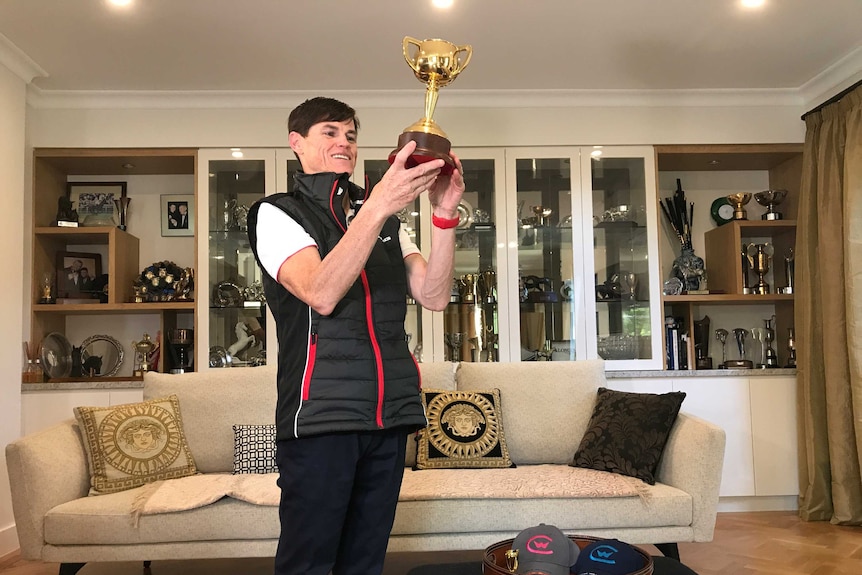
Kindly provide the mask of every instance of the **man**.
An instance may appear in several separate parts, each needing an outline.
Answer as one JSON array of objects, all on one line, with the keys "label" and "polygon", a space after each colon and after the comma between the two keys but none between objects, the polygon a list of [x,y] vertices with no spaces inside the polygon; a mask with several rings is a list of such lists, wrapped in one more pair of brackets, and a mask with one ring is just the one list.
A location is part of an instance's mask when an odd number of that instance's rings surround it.
[{"label": "man", "polygon": [[[267,301],[275,317],[278,331],[277,463],[279,468],[281,535],[275,561],[275,574],[334,575],[378,575],[382,567],[403,473],[406,435],[427,424],[421,402],[417,365],[408,351],[404,326],[407,294],[429,309],[442,310],[449,301],[458,206],[465,187],[459,159],[452,155],[456,168],[450,175],[441,175],[442,159],[407,168],[405,164],[416,144],[407,144],[371,194],[348,181],[356,163],[358,122],[354,109],[336,100],[315,97],[298,106],[289,116],[289,142],[302,166],[291,193],[268,196],[251,207],[248,220],[250,242],[262,270]],[[433,211],[434,228],[427,262],[393,216],[426,191]]]},{"label": "man", "polygon": [[188,207],[187,203],[183,202],[178,204],[178,214],[179,214],[176,227],[178,229],[188,229]]}]

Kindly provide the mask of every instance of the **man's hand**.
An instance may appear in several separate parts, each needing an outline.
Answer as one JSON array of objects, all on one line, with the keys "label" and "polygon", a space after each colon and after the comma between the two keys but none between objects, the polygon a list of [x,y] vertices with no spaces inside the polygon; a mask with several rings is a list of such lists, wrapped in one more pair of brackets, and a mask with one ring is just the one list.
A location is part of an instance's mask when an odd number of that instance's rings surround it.
[{"label": "man's hand", "polygon": [[457,216],[457,208],[460,202],[465,189],[465,185],[463,177],[463,168],[459,158],[455,154],[450,152],[450,156],[455,163],[456,168],[448,175],[438,175],[430,187],[428,196],[433,210],[434,215],[443,218],[450,219]]},{"label": "man's hand", "polygon": [[374,188],[362,211],[368,211],[370,206],[384,217],[396,214],[406,207],[411,206],[417,197],[434,186],[443,165],[443,160],[433,160],[410,168],[406,168],[406,162],[415,149],[416,143],[411,141],[406,144],[396,155],[392,164],[378,184]]}]

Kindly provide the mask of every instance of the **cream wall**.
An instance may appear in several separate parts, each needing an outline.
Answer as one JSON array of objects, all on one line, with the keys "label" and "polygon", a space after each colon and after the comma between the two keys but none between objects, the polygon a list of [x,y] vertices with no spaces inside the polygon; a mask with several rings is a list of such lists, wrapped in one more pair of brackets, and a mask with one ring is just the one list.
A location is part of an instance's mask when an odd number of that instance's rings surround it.
[{"label": "cream wall", "polygon": [[[4,446],[21,435],[21,399],[20,388],[22,361],[22,338],[23,324],[21,310],[24,293],[24,276],[16,272],[23,267],[25,160],[25,82],[4,66],[0,64],[0,196],[2,200],[4,220],[0,228],[0,245],[5,247],[3,259],[6,271],[0,302],[0,314],[3,318],[3,327],[0,331],[0,445]],[[12,512],[5,456],[0,461],[0,557],[18,547]]]},{"label": "cream wall", "polygon": [[[477,103],[475,107],[439,108],[434,117],[448,134],[455,148],[471,146],[493,146],[736,143],[777,143],[800,142],[804,141],[804,125],[799,119],[804,110],[799,106],[760,106],[575,107],[485,107]],[[284,106],[265,109],[240,109],[241,101],[232,109],[174,108],[170,109],[30,109],[28,116],[28,135],[34,147],[180,146],[185,147],[278,147],[287,145],[286,121],[289,111],[297,102],[285,102]],[[379,105],[356,106],[361,121],[360,146],[394,146],[398,133],[421,117],[422,111],[418,102],[415,107],[386,108]]]}]

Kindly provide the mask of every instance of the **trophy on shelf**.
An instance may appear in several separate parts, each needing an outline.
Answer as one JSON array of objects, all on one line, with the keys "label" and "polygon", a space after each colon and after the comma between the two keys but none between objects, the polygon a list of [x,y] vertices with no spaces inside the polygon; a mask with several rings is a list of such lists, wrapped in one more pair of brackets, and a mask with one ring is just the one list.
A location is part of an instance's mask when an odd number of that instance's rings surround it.
[{"label": "trophy on shelf", "polygon": [[790,247],[785,250],[784,263],[786,286],[782,288],[779,288],[779,293],[786,294],[793,294],[794,292],[795,258],[794,249]]},{"label": "trophy on shelf", "polygon": [[746,258],[751,268],[758,276],[758,284],[752,288],[750,293],[761,295],[765,295],[770,293],[770,286],[765,280],[765,276],[768,272],[770,268],[770,259],[774,252],[773,244],[767,243],[762,244],[749,244],[747,250]]},{"label": "trophy on shelf", "polygon": [[742,328],[735,328],[732,332],[736,341],[739,357],[739,359],[729,360],[724,361],[725,367],[729,369],[749,369],[753,368],[753,362],[746,358],[747,352],[746,354],[745,342],[749,334],[749,330]]},{"label": "trophy on shelf", "polygon": [[753,292],[750,283],[750,267],[747,250],[748,251],[749,244],[743,243],[741,247],[742,285],[742,294],[752,294]]},{"label": "trophy on shelf", "polygon": [[726,196],[727,200],[734,206],[733,216],[733,220],[747,220],[747,210],[743,207],[751,201],[752,194],[749,192],[741,192]]},{"label": "trophy on shelf", "polygon": [[536,227],[546,227],[550,225],[550,219],[549,219],[553,212],[552,208],[545,207],[541,205],[535,205],[531,206],[531,210],[534,214]]},{"label": "trophy on shelf", "polygon": [[477,290],[477,282],[480,276],[476,274],[465,274],[461,276],[460,289],[460,301],[463,303],[475,303]]},{"label": "trophy on shelf", "polygon": [[119,230],[127,231],[127,218],[129,206],[131,199],[123,195],[122,197],[113,199],[117,212],[119,215],[120,222],[118,226]]},{"label": "trophy on shelf", "polygon": [[699,370],[706,369],[712,369],[713,365],[712,359],[709,355],[710,325],[710,319],[707,314],[700,320],[694,320],[694,329],[695,369]]},{"label": "trophy on shelf", "polygon": [[754,198],[758,204],[767,208],[767,210],[760,218],[764,220],[781,220],[783,217],[781,213],[776,211],[775,207],[781,203],[785,198],[787,194],[787,190],[779,189],[777,190],[767,190],[760,192],[754,194]]},{"label": "trophy on shelf", "polygon": [[448,356],[447,360],[451,362],[459,362],[461,359],[461,354],[460,352],[463,341],[464,334],[461,332],[448,332],[443,335],[448,352]]},{"label": "trophy on shelf", "polygon": [[772,345],[775,340],[775,331],[774,327],[776,319],[774,314],[771,318],[764,319],[765,327],[764,326],[763,347],[763,356],[762,354],[763,367],[768,368],[779,368],[777,355]]},{"label": "trophy on shelf", "polygon": [[729,333],[726,329],[720,328],[715,330],[715,338],[721,343],[722,347],[722,362],[719,366],[720,370],[721,369],[725,368],[727,359],[726,356],[726,345]]},{"label": "trophy on shelf", "polygon": [[148,333],[144,333],[143,338],[139,341],[132,341],[132,347],[134,350],[134,361],[133,376],[143,376],[143,374],[151,370],[153,366],[150,362],[150,358],[152,354],[157,348],[158,344],[151,339]]},{"label": "trophy on shelf", "polygon": [[432,39],[418,40],[408,36],[403,39],[403,56],[413,70],[416,77],[427,86],[425,98],[425,110],[424,117],[404,130],[398,139],[397,148],[391,152],[388,159],[392,163],[398,151],[411,140],[417,143],[407,167],[436,159],[443,159],[445,163],[441,171],[444,175],[450,173],[456,167],[449,154],[451,144],[445,133],[432,118],[436,105],[440,88],[450,84],[468,65],[472,55],[472,47],[468,45],[459,46],[441,39]]},{"label": "trophy on shelf", "polygon": [[478,287],[483,303],[492,304],[496,302],[496,289],[497,283],[496,272],[493,270],[487,270],[480,273]]},{"label": "trophy on shelf", "polygon": [[787,349],[789,354],[787,363],[786,368],[797,368],[796,358],[795,329],[791,326],[788,330],[788,340]]}]

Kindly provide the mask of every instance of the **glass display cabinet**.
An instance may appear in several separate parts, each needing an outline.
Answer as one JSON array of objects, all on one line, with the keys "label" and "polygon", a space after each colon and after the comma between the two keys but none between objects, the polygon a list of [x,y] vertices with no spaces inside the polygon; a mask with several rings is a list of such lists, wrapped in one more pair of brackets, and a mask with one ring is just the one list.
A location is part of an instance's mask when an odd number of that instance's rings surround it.
[{"label": "glass display cabinet", "polygon": [[545,149],[541,150],[525,150],[525,155],[514,149],[508,158],[510,189],[514,196],[509,205],[514,208],[510,224],[510,247],[514,244],[517,278],[510,278],[510,283],[517,282],[516,298],[511,301],[519,327],[516,334],[515,360],[528,361],[566,361],[586,358],[583,342],[583,324],[582,251],[573,239],[579,237],[581,204],[578,194],[579,162],[576,149]]},{"label": "glass display cabinet", "polygon": [[596,336],[589,338],[589,347],[600,357],[613,363],[619,368],[660,369],[662,365],[660,320],[661,296],[657,288],[659,282],[655,181],[655,162],[652,148],[608,148],[596,147],[581,156],[582,175],[586,216],[583,245],[593,247],[586,253],[587,269],[592,270],[588,298],[595,310],[587,315],[587,331]]},{"label": "glass display cabinet", "polygon": [[207,249],[203,256],[207,259],[199,264],[200,306],[206,305],[206,313],[200,314],[199,335],[207,338],[207,346],[196,345],[198,365],[213,368],[236,367],[264,365],[267,360],[267,333],[275,332],[267,327],[266,301],[263,291],[261,273],[251,249],[247,233],[247,214],[252,204],[274,188],[272,154],[255,155],[256,151],[234,151],[201,151],[207,156],[202,159],[204,167],[199,188],[207,192],[198,196],[203,200],[198,213],[207,215]]}]

